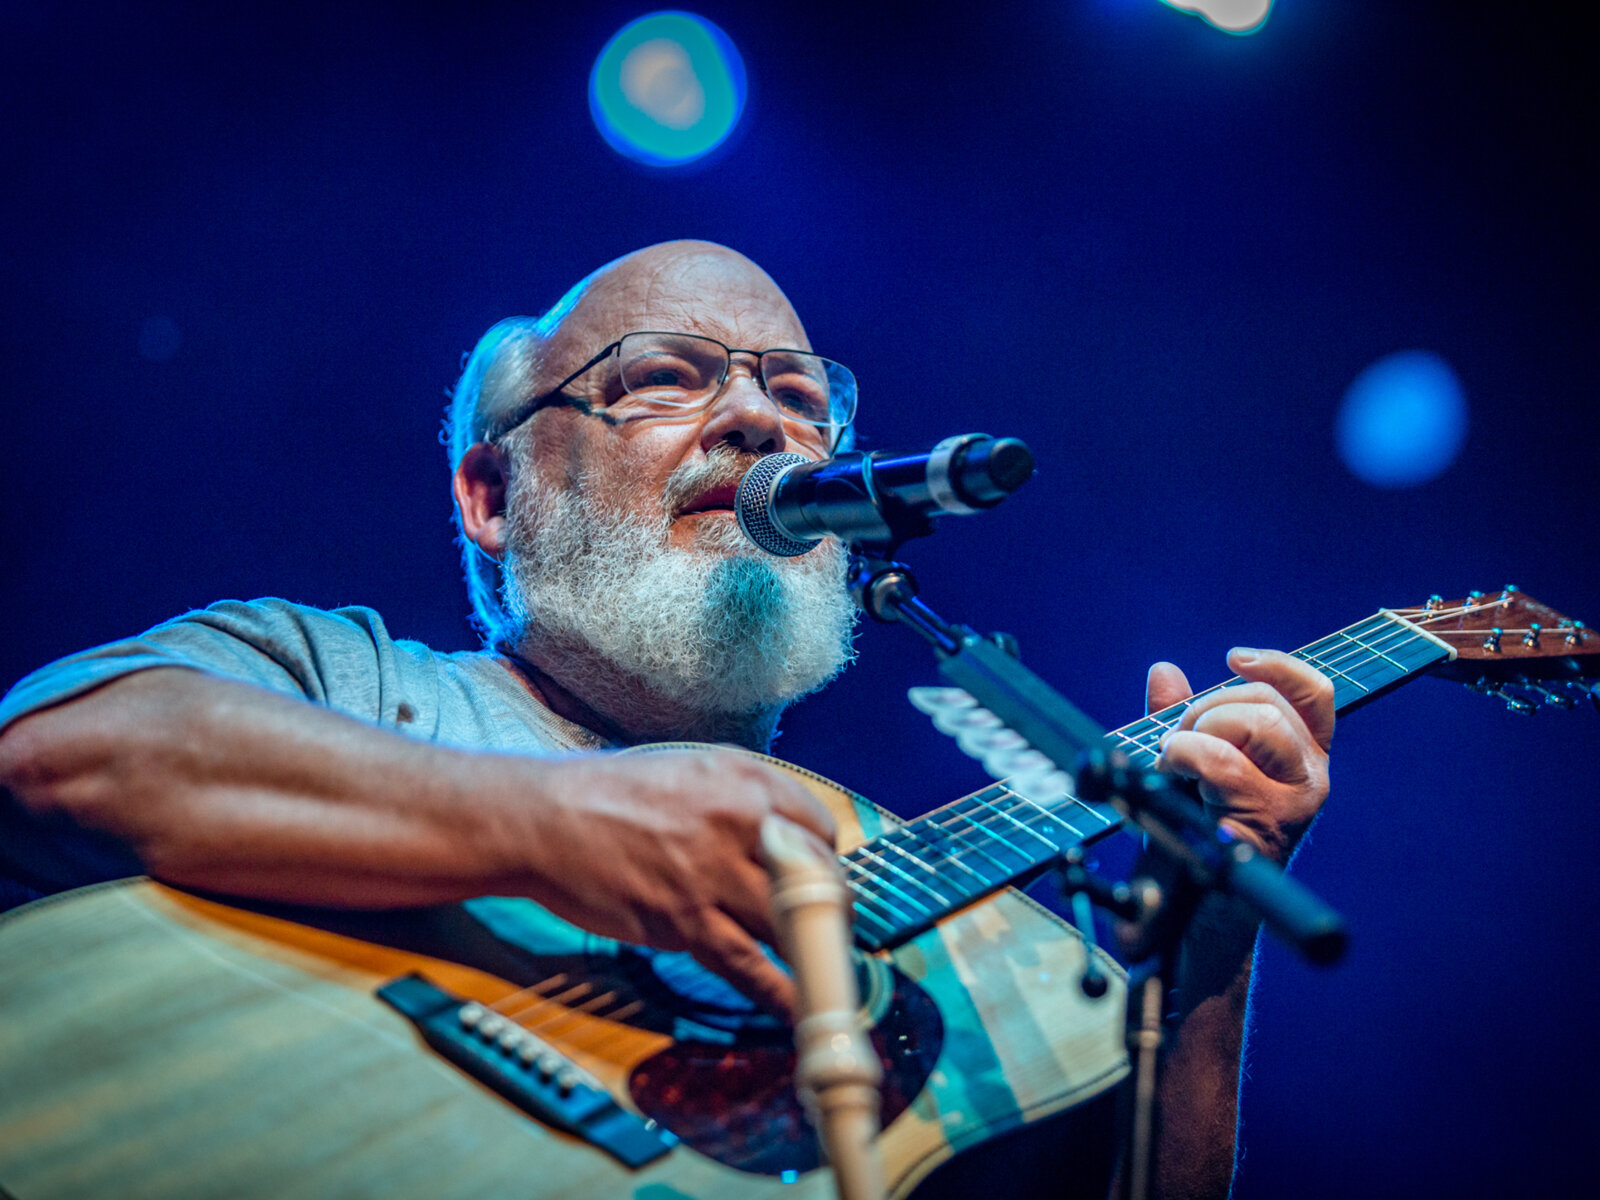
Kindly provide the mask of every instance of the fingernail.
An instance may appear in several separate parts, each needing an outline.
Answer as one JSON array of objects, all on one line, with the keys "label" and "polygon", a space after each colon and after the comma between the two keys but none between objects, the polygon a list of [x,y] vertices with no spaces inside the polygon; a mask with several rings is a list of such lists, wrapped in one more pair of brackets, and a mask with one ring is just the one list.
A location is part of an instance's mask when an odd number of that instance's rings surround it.
[{"label": "fingernail", "polygon": [[1249,665],[1257,661],[1260,652],[1254,648],[1244,647],[1235,647],[1229,652],[1229,657],[1242,664]]}]

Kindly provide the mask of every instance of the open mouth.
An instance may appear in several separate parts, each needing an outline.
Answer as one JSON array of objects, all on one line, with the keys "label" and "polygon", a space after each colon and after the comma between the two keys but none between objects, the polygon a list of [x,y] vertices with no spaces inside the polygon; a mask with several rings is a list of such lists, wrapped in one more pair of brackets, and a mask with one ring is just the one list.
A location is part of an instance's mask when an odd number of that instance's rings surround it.
[{"label": "open mouth", "polygon": [[682,507],[679,513],[680,516],[713,511],[733,512],[738,489],[738,482],[719,485],[706,491]]}]

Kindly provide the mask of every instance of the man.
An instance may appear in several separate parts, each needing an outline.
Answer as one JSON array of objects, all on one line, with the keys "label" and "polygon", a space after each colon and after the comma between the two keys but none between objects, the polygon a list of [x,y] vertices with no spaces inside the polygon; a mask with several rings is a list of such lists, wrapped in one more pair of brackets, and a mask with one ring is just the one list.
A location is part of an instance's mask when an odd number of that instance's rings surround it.
[{"label": "man", "polygon": [[[749,259],[711,243],[677,242],[647,248],[601,268],[538,321],[506,321],[488,333],[467,364],[451,413],[453,486],[471,590],[491,648],[449,657],[390,639],[370,610],[321,613],[276,601],[220,605],[30,676],[0,704],[0,764],[14,868],[48,887],[141,870],[171,883],[275,900],[348,907],[415,905],[490,894],[527,896],[592,933],[690,953],[772,1010],[792,1010],[793,984],[760,948],[774,940],[756,834],[773,813],[831,847],[833,819],[799,784],[746,758],[707,748],[628,757],[600,752],[610,746],[665,739],[729,742],[765,750],[784,705],[825,683],[847,661],[852,618],[837,544],[793,560],[771,559],[745,544],[730,513],[733,488],[754,458],[783,449],[825,458],[854,418],[853,380],[814,355],[789,301]],[[1284,862],[1325,798],[1333,695],[1326,679],[1285,654],[1234,650],[1229,663],[1248,683],[1198,701],[1165,744],[1164,766],[1197,778],[1228,826]],[[1191,939],[1179,1003],[1183,1018],[1166,1078],[1163,1187],[1172,1196],[1226,1192],[1232,1168],[1234,1109],[1254,928],[1233,913],[1211,913]],[[1176,667],[1151,668],[1150,705],[1165,708],[1190,694]]]}]

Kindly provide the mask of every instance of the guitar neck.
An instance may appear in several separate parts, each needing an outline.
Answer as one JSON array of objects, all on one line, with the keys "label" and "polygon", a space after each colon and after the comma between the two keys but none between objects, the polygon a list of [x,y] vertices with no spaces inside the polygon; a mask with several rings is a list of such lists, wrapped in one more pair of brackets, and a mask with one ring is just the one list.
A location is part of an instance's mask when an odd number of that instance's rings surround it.
[{"label": "guitar neck", "polygon": [[[1085,803],[1069,792],[1045,803],[1023,796],[1002,781],[887,832],[840,857],[854,896],[856,943],[873,950],[896,946],[962,907],[1045,868],[1067,850],[1099,840],[1121,826],[1122,818],[1111,806]],[[1451,646],[1395,612],[1384,610],[1293,653],[1319,670],[1333,682],[1336,711],[1342,714],[1361,706],[1453,656]],[[1195,699],[1241,681],[1237,677],[1107,734],[1107,746],[1123,751],[1136,767],[1151,767],[1159,757],[1159,742]]]}]

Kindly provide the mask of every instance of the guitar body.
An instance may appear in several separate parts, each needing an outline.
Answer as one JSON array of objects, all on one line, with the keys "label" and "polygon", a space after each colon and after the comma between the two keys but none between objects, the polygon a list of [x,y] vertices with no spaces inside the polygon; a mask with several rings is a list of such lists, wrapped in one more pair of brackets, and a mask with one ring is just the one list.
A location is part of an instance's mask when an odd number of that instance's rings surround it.
[{"label": "guitar body", "polygon": [[[20,1200],[95,1197],[471,1197],[637,1197],[641,1200],[832,1196],[833,1184],[793,1095],[790,1032],[753,1011],[690,963],[585,935],[525,901],[491,900],[381,916],[242,907],[131,879],[43,900],[0,918],[0,1189]],[[863,1000],[886,1071],[881,1149],[894,1196],[905,1196],[954,1153],[1104,1094],[1128,1069],[1122,1036],[1123,974],[1107,959],[1111,993],[1091,1001],[1078,988],[1085,948],[1069,925],[1009,888],[957,911],[903,945],[862,960]],[[633,1168],[587,1141],[531,1117],[433,1051],[412,1023],[374,995],[383,984],[414,972],[458,997],[498,1007],[598,1083],[627,1111],[652,1118],[681,1141],[651,1163]],[[882,833],[895,819],[824,779],[768,758],[798,776],[838,816],[844,850]]]},{"label": "guitar body", "polygon": [[[409,1197],[719,1200],[833,1196],[833,1184],[794,1096],[792,1034],[688,959],[592,937],[526,901],[490,897],[414,912],[366,914],[240,906],[133,879],[41,901],[0,918],[0,1194],[16,1200]],[[884,1069],[882,1157],[891,1194],[1004,1190],[1025,1177],[1019,1145],[999,1136],[1074,1109],[1045,1130],[1059,1191],[1105,1196],[1110,1170],[1109,1104],[1093,1102],[1128,1072],[1122,1034],[1126,976],[1106,957],[1109,994],[1092,1001],[1079,990],[1085,946],[1069,926],[1006,884],[1115,829],[1119,820],[1066,794],[1043,804],[1000,783],[904,824],[827,780],[774,759],[755,756],[794,775],[836,814],[860,944],[887,947],[857,960],[864,1014]],[[1428,671],[1455,678],[1522,711],[1600,701],[1600,645],[1589,627],[1509,589],[1377,614],[1295,652],[1332,681],[1336,711],[1347,712]],[[1181,703],[1107,735],[1135,766],[1152,768]],[[988,764],[959,711],[934,722]],[[971,1184],[949,1176],[974,1163],[988,1170]],[[440,1055],[451,1048],[476,1078]],[[538,1119],[504,1098],[518,1093]]]}]

